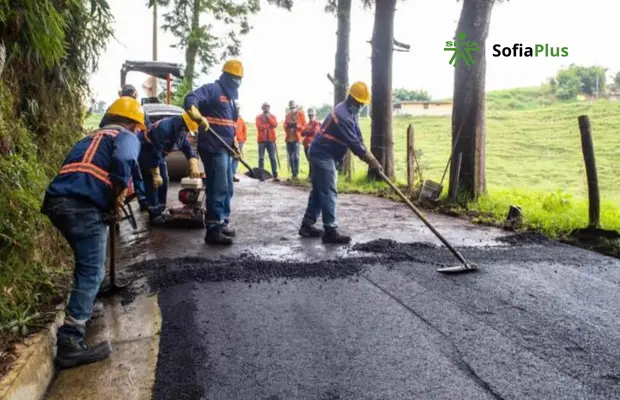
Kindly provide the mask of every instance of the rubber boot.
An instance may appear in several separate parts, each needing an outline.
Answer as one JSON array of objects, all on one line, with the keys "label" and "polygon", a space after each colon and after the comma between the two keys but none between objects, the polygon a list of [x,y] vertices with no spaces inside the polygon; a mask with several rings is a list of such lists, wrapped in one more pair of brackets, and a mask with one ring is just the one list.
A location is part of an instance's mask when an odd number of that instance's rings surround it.
[{"label": "rubber boot", "polygon": [[231,237],[224,234],[222,228],[214,228],[212,229],[208,229],[205,237],[205,241],[207,244],[218,245],[230,245],[234,243]]},{"label": "rubber boot", "polygon": [[58,336],[57,353],[55,361],[57,366],[62,369],[71,368],[86,364],[97,362],[102,360],[108,357],[112,350],[110,343],[107,341],[100,342],[93,346],[88,345],[81,339],[75,338],[71,336]]},{"label": "rubber boot", "polygon": [[320,237],[324,234],[323,230],[315,227],[306,223],[302,223],[301,227],[299,231],[299,235],[306,238],[316,238]]},{"label": "rubber boot", "polygon": [[327,228],[322,238],[322,243],[348,244],[351,240],[352,237],[340,234],[335,228]]},{"label": "rubber boot", "polygon": [[232,238],[236,236],[236,232],[234,228],[232,228],[228,225],[224,225],[222,229],[222,234]]}]

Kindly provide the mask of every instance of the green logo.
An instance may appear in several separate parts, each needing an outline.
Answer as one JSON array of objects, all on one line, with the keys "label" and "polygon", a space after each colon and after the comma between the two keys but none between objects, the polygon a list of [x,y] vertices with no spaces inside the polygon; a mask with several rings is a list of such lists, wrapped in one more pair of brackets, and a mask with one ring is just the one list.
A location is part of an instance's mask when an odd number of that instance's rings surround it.
[{"label": "green logo", "polygon": [[472,52],[481,51],[477,43],[473,41],[466,41],[466,33],[458,33],[458,41],[447,41],[444,50],[453,52],[453,54],[449,62],[449,63],[455,67],[462,59],[468,67],[475,63],[475,61],[471,53]]}]

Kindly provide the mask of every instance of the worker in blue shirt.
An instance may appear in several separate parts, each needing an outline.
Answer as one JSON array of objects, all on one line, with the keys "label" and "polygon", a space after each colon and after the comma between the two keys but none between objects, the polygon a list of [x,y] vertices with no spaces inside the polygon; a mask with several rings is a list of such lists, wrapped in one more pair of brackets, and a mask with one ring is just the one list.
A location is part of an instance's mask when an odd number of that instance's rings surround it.
[{"label": "worker in blue shirt", "polygon": [[167,118],[155,122],[147,132],[137,134],[141,144],[139,160],[141,174],[144,179],[145,191],[150,223],[154,225],[161,225],[165,223],[162,214],[166,207],[168,182],[167,163],[167,155],[173,150],[175,145],[181,150],[189,161],[190,178],[200,178],[197,156],[188,139],[188,134],[193,136],[198,130],[198,125],[186,112],[181,115]]},{"label": "worker in blue shirt", "polygon": [[65,313],[64,324],[58,329],[56,363],[61,368],[69,368],[107,358],[111,351],[110,343],[105,341],[92,346],[87,345],[84,341],[86,323],[91,317],[94,302],[104,276],[108,234],[107,223],[120,219],[132,172],[138,162],[140,144],[135,134],[139,130],[144,130],[144,113],[139,103],[131,97],[120,97],[106,111],[106,125],[77,142],[67,155],[58,174],[47,187],[41,210],[66,239],[73,251],[75,260],[73,286]]},{"label": "worker in blue shirt", "polygon": [[[238,118],[238,111],[235,103],[238,98],[238,91],[243,75],[243,66],[239,60],[230,60],[224,64],[220,78],[213,83],[206,84],[185,96],[184,107],[188,113],[200,126],[198,138],[198,150],[203,163],[206,176],[206,191],[207,213],[205,219],[207,227],[205,242],[209,244],[228,245],[232,244],[235,231],[227,223],[230,212],[230,205],[233,192],[233,178],[232,157],[238,158],[240,154],[236,137],[236,122]],[[216,134],[229,146],[233,148],[234,154],[230,154],[215,136]]]},{"label": "worker in blue shirt", "polygon": [[[346,99],[334,107],[331,112],[322,123],[321,130],[312,141],[308,154],[310,160],[312,173],[311,178],[312,187],[309,197],[308,203],[299,233],[303,237],[322,237],[323,243],[337,243],[344,244],[350,242],[351,237],[340,234],[337,229],[336,206],[337,192],[336,167],[338,162],[343,159],[348,149],[367,163],[371,169],[382,170],[381,165],[376,159],[371,152],[366,149],[358,121],[358,116],[362,106],[370,102],[370,93],[366,84],[362,82],[355,82],[350,88]],[[324,231],[313,226],[322,213]]]}]

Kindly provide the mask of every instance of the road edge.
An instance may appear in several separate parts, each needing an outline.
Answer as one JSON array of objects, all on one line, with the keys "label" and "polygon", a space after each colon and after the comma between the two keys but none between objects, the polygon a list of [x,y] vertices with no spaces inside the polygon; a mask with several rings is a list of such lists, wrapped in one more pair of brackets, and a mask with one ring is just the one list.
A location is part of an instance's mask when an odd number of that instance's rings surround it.
[{"label": "road edge", "polygon": [[58,310],[54,321],[50,323],[46,329],[24,339],[23,343],[18,344],[16,352],[17,356],[9,370],[0,380],[0,399],[7,400],[40,399],[44,396],[55,374],[54,362],[56,337],[57,330],[64,320],[64,310]]}]

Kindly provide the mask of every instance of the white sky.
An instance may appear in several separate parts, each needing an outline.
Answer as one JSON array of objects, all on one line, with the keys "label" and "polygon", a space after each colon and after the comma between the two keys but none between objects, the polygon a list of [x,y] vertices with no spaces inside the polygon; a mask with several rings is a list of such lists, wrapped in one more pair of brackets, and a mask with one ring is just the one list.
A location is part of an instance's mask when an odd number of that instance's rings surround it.
[{"label": "white sky", "polygon": [[[608,67],[614,74],[620,67],[620,53],[609,49],[607,42],[617,36],[617,16],[613,0],[591,0],[586,3],[561,0],[512,0],[506,3],[495,4],[487,46],[487,90],[539,85],[564,65],[573,63]],[[244,64],[245,76],[239,92],[245,118],[250,119],[259,113],[261,103],[267,100],[278,117],[290,98],[306,107],[331,102],[333,91],[325,74],[333,73],[337,24],[336,17],[323,12],[324,0],[297,0],[293,12],[278,9],[263,2],[262,12],[252,17],[253,30],[242,39],[243,46],[240,58]],[[451,40],[454,35],[462,3],[454,0],[407,0],[398,4],[395,25],[395,39],[413,46],[410,53],[394,52],[393,88],[427,89],[434,98],[452,97],[454,69],[448,62],[452,54],[444,52],[445,41]],[[152,60],[152,12],[147,9],[145,0],[109,0],[116,21],[114,25],[116,40],[112,39],[100,60],[100,70],[91,77],[91,86],[96,97],[109,103],[116,97],[120,82],[120,67],[124,60]],[[364,11],[361,6],[354,6],[351,29],[350,82],[363,79],[370,84],[370,46],[367,42],[372,34],[373,16],[371,11]],[[495,44],[510,46],[514,43],[531,45],[548,43],[552,46],[568,47],[569,56],[564,58],[493,58],[491,47]],[[183,52],[169,47],[175,41],[171,35],[159,30],[158,60],[183,63]],[[127,80],[140,90],[146,76],[135,72],[129,74]],[[198,80],[200,84],[211,82],[221,74],[220,67]]]}]

